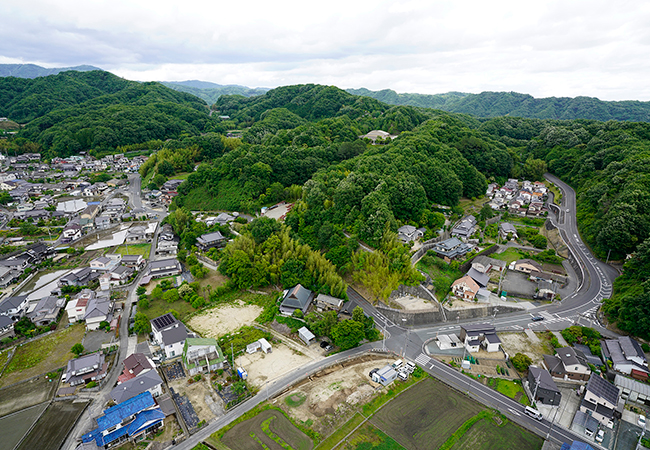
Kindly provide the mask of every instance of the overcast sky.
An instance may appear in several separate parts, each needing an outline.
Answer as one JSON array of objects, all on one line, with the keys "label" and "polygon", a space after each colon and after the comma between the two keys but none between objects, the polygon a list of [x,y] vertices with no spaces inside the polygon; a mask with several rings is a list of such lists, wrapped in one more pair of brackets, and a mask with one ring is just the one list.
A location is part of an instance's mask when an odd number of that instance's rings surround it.
[{"label": "overcast sky", "polygon": [[431,94],[450,92],[515,91],[539,97],[558,96],[592,96],[607,100],[650,100],[650,1],[514,1],[434,0],[394,2],[357,0],[316,2],[296,1],[245,1],[55,0],[0,1],[0,63],[33,63],[49,67],[92,64],[128,79],[172,81],[195,79],[224,84],[271,87],[302,83],[332,84],[342,88],[359,87]]}]

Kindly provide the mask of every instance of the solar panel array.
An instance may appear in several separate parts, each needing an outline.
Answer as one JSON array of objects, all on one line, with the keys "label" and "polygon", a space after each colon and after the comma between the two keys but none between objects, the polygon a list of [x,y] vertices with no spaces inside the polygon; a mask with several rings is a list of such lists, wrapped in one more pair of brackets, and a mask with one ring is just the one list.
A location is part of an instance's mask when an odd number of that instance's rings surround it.
[{"label": "solar panel array", "polygon": [[167,313],[152,320],[153,324],[156,328],[156,329],[160,330],[175,323],[176,321],[175,317],[170,313]]}]

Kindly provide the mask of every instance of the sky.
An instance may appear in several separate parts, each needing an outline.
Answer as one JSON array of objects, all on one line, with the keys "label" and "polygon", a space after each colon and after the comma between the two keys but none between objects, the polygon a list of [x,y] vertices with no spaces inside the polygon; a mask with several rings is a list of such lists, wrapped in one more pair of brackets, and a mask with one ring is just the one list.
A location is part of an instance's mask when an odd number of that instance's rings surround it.
[{"label": "sky", "polygon": [[291,0],[232,2],[146,0],[25,0],[0,2],[0,63],[31,63],[49,67],[65,67],[84,64],[97,66],[127,79],[145,81],[199,80],[256,87],[270,87],[306,83],[328,84],[344,88],[392,89],[398,92],[433,94],[451,92],[515,91],[539,97],[589,96],[607,100],[650,100],[650,2],[598,0],[527,1],[423,0],[397,2],[374,0],[312,2]]}]

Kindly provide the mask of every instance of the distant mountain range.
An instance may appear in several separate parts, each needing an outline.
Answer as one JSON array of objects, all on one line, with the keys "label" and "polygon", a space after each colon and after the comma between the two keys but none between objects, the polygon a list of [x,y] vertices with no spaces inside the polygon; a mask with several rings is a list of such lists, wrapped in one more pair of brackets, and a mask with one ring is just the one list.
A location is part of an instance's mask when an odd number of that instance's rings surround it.
[{"label": "distant mountain range", "polygon": [[604,101],[591,97],[579,97],[571,98],[565,97],[535,98],[530,95],[511,92],[485,92],[478,94],[454,92],[432,95],[403,93],[399,94],[391,90],[371,91],[362,87],[361,89],[346,89],[349,93],[373,98],[388,104],[413,106],[438,109],[451,112],[468,114],[479,117],[491,117],[508,116],[529,118],[571,120],[578,119],[590,119],[602,121],[612,120],[650,122],[650,102],[630,101]]},{"label": "distant mountain range", "polygon": [[210,105],[214,104],[221,95],[240,95],[247,97],[262,95],[270,90],[269,88],[250,88],[245,86],[235,85],[221,85],[214,83],[196,80],[187,80],[189,81],[171,82],[161,82],[161,84],[175,90],[192,94],[202,99]]},{"label": "distant mountain range", "polygon": [[101,70],[103,69],[88,65],[83,65],[71,67],[57,68],[46,68],[33,64],[0,64],[0,77],[14,77],[31,79],[44,76],[55,75],[67,71],[76,71],[83,72],[97,70]]}]

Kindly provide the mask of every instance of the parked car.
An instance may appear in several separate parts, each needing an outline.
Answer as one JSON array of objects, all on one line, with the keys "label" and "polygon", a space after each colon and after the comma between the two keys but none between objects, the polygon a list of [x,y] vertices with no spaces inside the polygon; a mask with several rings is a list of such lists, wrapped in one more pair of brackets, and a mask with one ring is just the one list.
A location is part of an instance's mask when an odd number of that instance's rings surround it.
[{"label": "parked car", "polygon": [[405,367],[409,374],[412,374],[414,371],[416,367],[416,364],[410,361],[407,361]]},{"label": "parked car", "polygon": [[602,443],[604,438],[604,430],[600,429],[597,434],[595,438],[595,441],[598,443]]},{"label": "parked car", "polygon": [[646,417],[644,415],[640,415],[638,421],[638,425],[642,427],[643,428],[645,428],[646,424]]},{"label": "parked car", "polygon": [[320,346],[320,347],[324,349],[325,348],[328,346],[328,342],[326,341],[321,341]]},{"label": "parked car", "polygon": [[408,377],[408,372],[404,371],[400,371],[397,376],[398,376],[399,379],[403,381],[407,381]]}]

